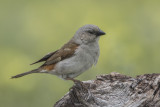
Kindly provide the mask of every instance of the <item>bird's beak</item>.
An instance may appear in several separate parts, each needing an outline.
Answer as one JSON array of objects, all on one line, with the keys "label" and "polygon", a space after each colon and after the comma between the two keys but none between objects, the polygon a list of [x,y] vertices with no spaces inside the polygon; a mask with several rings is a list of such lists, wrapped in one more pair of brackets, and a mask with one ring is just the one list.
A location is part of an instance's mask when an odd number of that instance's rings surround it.
[{"label": "bird's beak", "polygon": [[107,34],[101,30],[95,35],[100,36]]}]

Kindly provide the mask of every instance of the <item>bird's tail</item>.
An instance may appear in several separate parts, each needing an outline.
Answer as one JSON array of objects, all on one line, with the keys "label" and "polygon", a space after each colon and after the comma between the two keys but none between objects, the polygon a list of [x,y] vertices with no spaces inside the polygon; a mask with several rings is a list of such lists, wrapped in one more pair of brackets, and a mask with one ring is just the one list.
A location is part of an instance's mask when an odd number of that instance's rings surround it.
[{"label": "bird's tail", "polygon": [[17,78],[30,74],[34,73],[38,73],[39,71],[39,69],[35,69],[33,70],[19,74],[11,77],[11,79],[16,78]]}]

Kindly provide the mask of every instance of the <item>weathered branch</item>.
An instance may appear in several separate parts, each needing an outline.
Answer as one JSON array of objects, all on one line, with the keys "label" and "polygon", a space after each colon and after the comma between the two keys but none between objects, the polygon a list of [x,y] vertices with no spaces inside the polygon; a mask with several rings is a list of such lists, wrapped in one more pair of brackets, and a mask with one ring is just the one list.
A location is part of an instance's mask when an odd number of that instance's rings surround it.
[{"label": "weathered branch", "polygon": [[116,73],[112,73],[108,75],[102,75],[98,76],[96,80],[94,80],[84,81],[83,84],[77,83],[73,86],[67,94],[54,105],[54,107],[160,107],[160,74],[147,74],[139,76],[135,78],[134,78]]}]

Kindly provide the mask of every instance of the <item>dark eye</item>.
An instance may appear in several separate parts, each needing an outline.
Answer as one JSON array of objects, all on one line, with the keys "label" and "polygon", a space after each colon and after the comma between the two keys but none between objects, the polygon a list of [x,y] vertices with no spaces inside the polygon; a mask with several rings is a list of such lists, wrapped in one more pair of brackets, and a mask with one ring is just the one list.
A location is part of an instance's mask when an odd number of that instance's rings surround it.
[{"label": "dark eye", "polygon": [[88,33],[92,34],[96,34],[95,33],[94,31],[88,31]]}]

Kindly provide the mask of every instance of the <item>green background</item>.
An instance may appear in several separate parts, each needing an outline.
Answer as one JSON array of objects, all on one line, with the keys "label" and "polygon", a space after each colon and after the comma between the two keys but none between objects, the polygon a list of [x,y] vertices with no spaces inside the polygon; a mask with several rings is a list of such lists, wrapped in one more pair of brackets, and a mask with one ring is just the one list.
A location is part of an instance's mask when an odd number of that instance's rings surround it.
[{"label": "green background", "polygon": [[160,73],[159,68],[160,70],[160,0],[87,0],[1,0],[0,3],[0,107],[52,107],[54,103],[66,93],[73,84],[71,81],[65,81],[53,75],[41,74],[33,74],[17,79],[8,79],[12,76],[16,74],[31,70],[41,65],[41,64],[30,66],[29,64],[37,60],[46,54],[59,48],[70,39],[78,28],[86,24],[93,24],[97,25],[108,34],[104,36],[99,40],[101,52],[99,60],[97,65],[81,75],[76,79],[83,80],[95,79],[96,75],[105,74],[112,72],[117,72],[131,76],[134,76],[146,73]]}]

